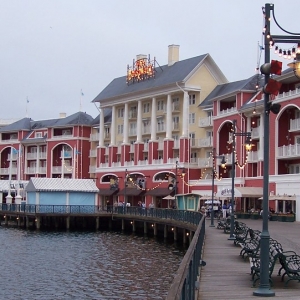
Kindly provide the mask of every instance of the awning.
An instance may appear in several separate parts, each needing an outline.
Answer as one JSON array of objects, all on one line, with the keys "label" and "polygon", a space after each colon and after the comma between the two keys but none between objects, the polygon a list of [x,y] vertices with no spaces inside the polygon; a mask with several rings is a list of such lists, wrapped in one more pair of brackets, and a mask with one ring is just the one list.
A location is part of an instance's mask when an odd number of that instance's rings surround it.
[{"label": "awning", "polygon": [[147,191],[146,195],[159,196],[164,197],[171,194],[174,191],[167,188],[156,188],[148,191]]},{"label": "awning", "polygon": [[136,188],[127,188],[125,189],[125,188],[118,192],[118,195],[134,196],[138,196],[142,193],[146,191],[145,190]]},{"label": "awning", "polygon": [[175,196],[168,195],[164,197],[163,198],[163,199],[168,200],[175,200]]},{"label": "awning", "polygon": [[[271,195],[273,196],[269,196],[269,200],[277,200],[292,201],[296,201],[296,196],[280,195]],[[262,197],[260,198],[258,199],[261,200],[264,198]]]},{"label": "awning", "polygon": [[[263,188],[259,187],[235,187],[234,190],[234,197],[246,197],[255,198],[262,197],[263,193]],[[215,197],[231,197],[232,193],[232,191],[231,187],[229,188],[224,188],[216,193]]]},{"label": "awning", "polygon": [[100,189],[99,192],[100,195],[107,196],[111,196],[115,193],[119,191],[119,189]]}]

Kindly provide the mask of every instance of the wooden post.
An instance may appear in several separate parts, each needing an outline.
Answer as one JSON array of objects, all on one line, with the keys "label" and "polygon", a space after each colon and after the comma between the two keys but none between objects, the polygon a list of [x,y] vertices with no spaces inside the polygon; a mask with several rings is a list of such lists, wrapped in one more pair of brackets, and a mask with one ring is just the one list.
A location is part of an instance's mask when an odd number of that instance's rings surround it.
[{"label": "wooden post", "polygon": [[99,230],[100,223],[99,218],[99,216],[97,216],[96,219],[96,230]]},{"label": "wooden post", "polygon": [[122,219],[122,231],[126,230],[125,229],[125,221],[126,220]]},{"label": "wooden post", "polygon": [[40,228],[40,217],[36,217],[36,229],[39,230]]},{"label": "wooden post", "polygon": [[167,238],[167,226],[165,223],[164,228],[164,238]]},{"label": "wooden post", "polygon": [[147,222],[144,222],[144,234],[147,234]]},{"label": "wooden post", "polygon": [[173,231],[174,237],[174,241],[177,241],[178,238],[177,233],[177,227],[174,227]]},{"label": "wooden post", "polygon": [[68,217],[70,216],[66,217],[66,229],[69,230],[70,228],[70,217]]},{"label": "wooden post", "polygon": [[154,236],[157,236],[157,225],[155,222],[153,227],[154,229]]}]

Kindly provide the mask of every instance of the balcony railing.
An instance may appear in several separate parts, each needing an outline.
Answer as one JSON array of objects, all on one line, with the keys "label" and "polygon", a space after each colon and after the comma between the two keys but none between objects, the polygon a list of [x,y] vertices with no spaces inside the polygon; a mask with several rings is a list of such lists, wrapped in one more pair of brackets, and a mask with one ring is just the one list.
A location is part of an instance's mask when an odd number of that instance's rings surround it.
[{"label": "balcony railing", "polygon": [[[0,168],[0,175],[9,175],[10,171],[10,168]],[[11,174],[15,175],[16,173],[17,175],[17,167],[12,167],[11,170]]]},{"label": "balcony railing", "polygon": [[28,167],[26,171],[28,171],[25,173],[30,174],[46,174],[46,167]]},{"label": "balcony railing", "polygon": [[99,133],[93,133],[95,134],[90,134],[90,141],[99,141]]},{"label": "balcony railing", "polygon": [[62,171],[65,173],[72,173],[73,169],[73,167],[71,166],[64,166],[64,168],[61,167],[63,166],[52,166],[52,173],[62,173]]},{"label": "balcony railing", "polygon": [[198,139],[198,147],[212,147],[213,145],[213,138],[211,137],[207,137],[209,138]]},{"label": "balcony railing", "polygon": [[248,152],[248,162],[258,162],[259,158],[258,159],[259,154],[258,156],[259,152],[257,151],[252,151]]},{"label": "balcony railing", "polygon": [[251,137],[252,139],[256,139],[260,138],[260,126],[254,128],[252,128],[251,135]]},{"label": "balcony railing", "polygon": [[222,115],[232,113],[237,111],[237,108],[235,107],[230,107],[232,108],[228,108],[224,110],[220,110],[218,115]]},{"label": "balcony railing", "polygon": [[179,148],[180,146],[180,140],[176,139],[174,141],[174,148]]},{"label": "balcony railing", "polygon": [[212,159],[204,158],[198,158],[197,163],[198,163],[198,167],[201,168],[212,167]]},{"label": "balcony railing", "polygon": [[212,118],[213,117],[207,117],[203,118],[199,118],[199,121],[198,126],[202,128],[207,127],[211,127],[213,125]]},{"label": "balcony railing", "polygon": [[280,158],[291,158],[300,156],[300,144],[293,144],[295,145],[290,145],[278,147],[277,151],[278,155],[277,157]]},{"label": "balcony railing", "polygon": [[165,126],[164,124],[159,124],[161,125],[157,125],[157,132],[165,132],[166,131]]},{"label": "balcony railing", "polygon": [[18,154],[17,153],[15,154],[10,155],[12,154],[8,154],[8,158],[7,161],[13,160],[17,160],[18,158]]},{"label": "balcony railing", "polygon": [[144,143],[144,151],[148,151],[149,149],[149,143]]},{"label": "balcony railing", "polygon": [[89,157],[96,157],[97,155],[97,150],[90,150],[89,155]]}]

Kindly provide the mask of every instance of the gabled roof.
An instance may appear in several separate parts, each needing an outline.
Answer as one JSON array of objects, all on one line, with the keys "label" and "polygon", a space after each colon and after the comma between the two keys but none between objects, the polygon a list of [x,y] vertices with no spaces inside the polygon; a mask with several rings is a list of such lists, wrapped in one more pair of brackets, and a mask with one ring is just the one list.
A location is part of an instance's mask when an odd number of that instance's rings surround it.
[{"label": "gabled roof", "polygon": [[26,191],[29,192],[45,191],[52,192],[57,192],[61,191],[66,192],[70,191],[71,192],[83,192],[98,193],[99,190],[96,185],[93,179],[74,179],[52,178],[37,178],[33,177],[35,178],[31,178],[27,186],[26,187]]},{"label": "gabled roof", "polygon": [[257,89],[256,87],[257,83],[261,80],[260,75],[255,75],[251,77],[250,78],[238,81],[217,85],[214,90],[209,94],[199,106],[199,107],[203,107],[207,106],[212,105],[213,100],[215,100],[219,98],[224,98],[233,94],[243,91],[249,91],[254,93]]},{"label": "gabled roof", "polygon": [[[205,54],[199,56],[180,61],[177,62],[170,66],[166,65],[159,67],[155,68],[155,78],[127,85],[126,80],[126,76],[120,77],[113,80],[107,87],[103,89],[100,93],[92,102],[101,102],[101,101],[116,97],[124,96],[128,94],[144,91],[173,84],[184,81],[187,77],[199,64],[205,60],[205,58],[210,57],[209,54]],[[226,81],[226,77],[222,74],[224,80]],[[219,69],[220,74],[222,73]]]},{"label": "gabled roof", "polygon": [[25,118],[18,121],[9,125],[0,128],[0,132],[8,132],[24,130],[26,131],[30,131],[34,129],[60,127],[79,125],[91,125],[93,121],[93,117],[92,117],[84,112],[77,112],[67,117],[63,118],[44,120],[35,121],[30,119],[31,118]]}]

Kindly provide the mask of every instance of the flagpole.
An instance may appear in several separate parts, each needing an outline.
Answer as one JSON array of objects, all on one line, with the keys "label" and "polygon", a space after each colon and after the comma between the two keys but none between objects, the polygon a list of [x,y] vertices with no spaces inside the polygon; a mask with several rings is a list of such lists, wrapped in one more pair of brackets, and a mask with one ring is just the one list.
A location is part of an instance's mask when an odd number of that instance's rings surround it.
[{"label": "flagpole", "polygon": [[28,97],[27,95],[26,104],[26,117],[28,117],[28,104],[29,102]]}]

